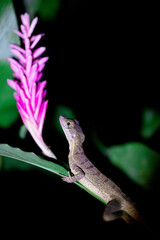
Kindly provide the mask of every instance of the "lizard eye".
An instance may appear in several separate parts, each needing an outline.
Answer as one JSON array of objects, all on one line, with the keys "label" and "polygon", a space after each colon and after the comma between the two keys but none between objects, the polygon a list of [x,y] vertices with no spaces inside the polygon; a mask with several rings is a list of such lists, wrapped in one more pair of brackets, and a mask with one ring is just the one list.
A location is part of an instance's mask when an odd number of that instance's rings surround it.
[{"label": "lizard eye", "polygon": [[67,120],[65,123],[66,128],[73,128],[74,126],[74,122],[71,120]]}]

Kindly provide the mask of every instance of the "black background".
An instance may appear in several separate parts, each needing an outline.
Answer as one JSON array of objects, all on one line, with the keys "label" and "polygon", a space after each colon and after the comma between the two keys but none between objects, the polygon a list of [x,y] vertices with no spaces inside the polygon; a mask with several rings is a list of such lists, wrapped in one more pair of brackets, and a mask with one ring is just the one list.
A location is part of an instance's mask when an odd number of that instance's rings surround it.
[{"label": "black background", "polygon": [[[44,22],[40,17],[35,33],[45,32],[46,36],[42,39],[41,44],[47,46],[46,54],[50,57],[44,72],[44,77],[47,81],[47,97],[49,101],[47,113],[47,118],[51,120],[55,107],[59,104],[67,105],[73,109],[86,135],[86,141],[84,145],[86,154],[105,174],[116,182],[140,207],[142,211],[152,221],[156,215],[155,224],[158,220],[158,212],[157,205],[158,199],[157,190],[145,191],[133,183],[118,170],[109,163],[96,149],[90,136],[94,130],[106,146],[132,141],[142,141],[139,133],[141,125],[141,115],[144,107],[153,107],[159,111],[158,56],[158,28],[156,6],[151,6],[146,3],[142,4],[133,2],[127,3],[105,3],[105,1],[78,1],[75,5],[73,0],[61,1],[61,7],[55,20]],[[36,168],[30,172],[4,172],[0,175],[2,186],[2,194],[3,224],[7,227],[6,234],[10,232],[18,236],[23,232],[22,239],[28,234],[29,236],[60,237],[74,238],[81,237],[95,237],[107,239],[108,236],[126,238],[144,236],[148,236],[148,232],[139,226],[128,226],[121,220],[109,223],[103,222],[102,217],[104,205],[76,186],[67,184],[47,173]],[[50,121],[46,120],[44,128],[44,139],[51,147],[58,158],[67,162],[68,146],[66,139],[53,129]],[[40,155],[39,150],[29,135],[25,141],[18,140],[17,133],[22,120],[18,120],[9,130],[1,130],[0,141],[22,149],[28,151],[33,151]],[[151,139],[153,140],[144,142],[155,150],[159,150],[159,138],[158,134]],[[14,1],[15,9],[18,17],[25,11],[21,1]]]}]

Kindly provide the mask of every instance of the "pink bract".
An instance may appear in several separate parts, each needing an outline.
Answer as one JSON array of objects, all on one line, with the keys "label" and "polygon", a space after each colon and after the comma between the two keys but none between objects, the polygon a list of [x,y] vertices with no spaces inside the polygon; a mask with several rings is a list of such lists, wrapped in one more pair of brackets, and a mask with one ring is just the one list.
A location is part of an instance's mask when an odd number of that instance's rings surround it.
[{"label": "pink bract", "polygon": [[40,81],[43,75],[42,71],[45,67],[45,63],[48,61],[48,57],[41,57],[47,48],[43,46],[35,49],[35,47],[41,38],[45,34],[40,34],[33,36],[31,36],[38,21],[37,17],[33,19],[30,24],[30,15],[26,13],[21,16],[22,25],[20,27],[21,31],[15,29],[14,31],[22,40],[24,44],[24,48],[13,44],[11,44],[11,51],[15,56],[18,60],[12,58],[8,58],[15,80],[8,79],[7,81],[9,86],[15,90],[14,97],[17,102],[17,107],[23,122],[27,129],[30,133],[38,145],[42,150],[44,154],[48,156],[56,159],[55,155],[51,151],[44,142],[42,136],[42,131],[46,113],[47,108],[48,100],[45,100],[46,92],[48,91],[44,90],[46,85],[46,81]]}]

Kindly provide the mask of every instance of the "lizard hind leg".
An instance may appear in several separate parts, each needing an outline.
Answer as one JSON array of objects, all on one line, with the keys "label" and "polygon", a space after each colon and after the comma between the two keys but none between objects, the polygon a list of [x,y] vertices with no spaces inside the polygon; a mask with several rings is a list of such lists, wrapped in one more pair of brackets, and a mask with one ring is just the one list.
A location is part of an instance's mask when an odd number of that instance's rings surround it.
[{"label": "lizard hind leg", "polygon": [[119,201],[115,199],[112,200],[108,202],[103,214],[103,220],[108,222],[111,221],[115,220],[119,218],[122,218],[123,216],[123,211],[121,209],[121,205]]},{"label": "lizard hind leg", "polygon": [[103,216],[103,220],[108,222],[111,221],[121,218],[127,223],[129,224],[133,224],[134,222],[133,218],[126,212],[125,211],[121,209],[121,206],[120,201],[116,200],[118,199],[114,199],[110,201],[109,201],[104,211]]}]

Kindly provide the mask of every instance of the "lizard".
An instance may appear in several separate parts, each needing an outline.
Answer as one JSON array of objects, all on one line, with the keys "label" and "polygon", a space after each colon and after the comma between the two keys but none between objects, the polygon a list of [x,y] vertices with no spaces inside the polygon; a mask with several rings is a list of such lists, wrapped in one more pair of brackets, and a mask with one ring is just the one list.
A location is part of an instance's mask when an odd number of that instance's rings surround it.
[{"label": "lizard", "polygon": [[85,139],[85,136],[79,123],[76,119],[70,119],[63,116],[59,117],[60,124],[68,141],[69,145],[69,157],[68,155],[69,162],[69,166],[73,175],[73,177],[69,171],[69,175],[62,178],[65,182],[69,183],[73,183],[77,181],[88,189],[96,195],[106,203],[106,207],[104,211],[103,216],[104,221],[111,221],[116,219],[121,218],[126,222],[130,224],[135,222],[142,223],[143,221],[141,215],[137,209],[136,204],[130,200],[130,198],[124,193],[122,191],[115,183],[98,170],[86,156],[83,149],[83,143]]}]

